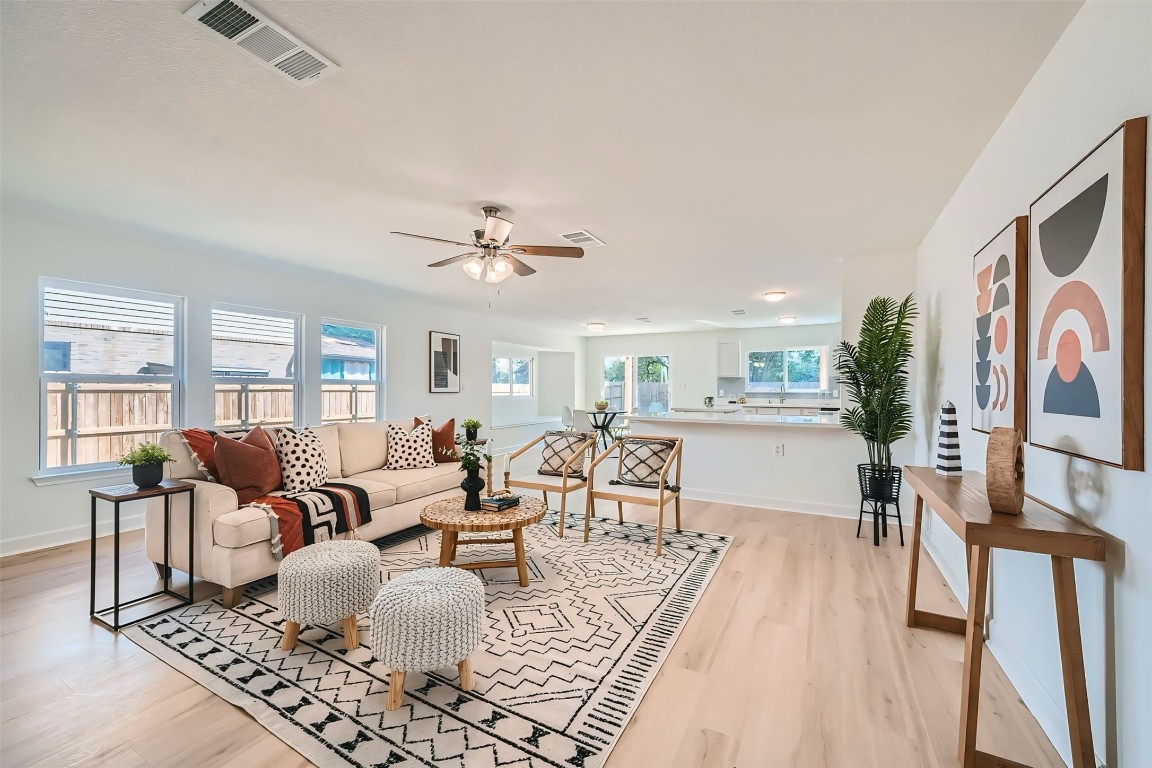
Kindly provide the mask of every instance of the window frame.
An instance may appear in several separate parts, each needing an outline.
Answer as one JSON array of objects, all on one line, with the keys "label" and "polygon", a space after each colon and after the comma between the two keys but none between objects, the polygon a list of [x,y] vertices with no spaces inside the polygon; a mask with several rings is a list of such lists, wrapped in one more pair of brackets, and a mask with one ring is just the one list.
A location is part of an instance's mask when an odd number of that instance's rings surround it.
[{"label": "window frame", "polygon": [[[215,408],[215,395],[217,385],[236,385],[255,382],[268,385],[293,385],[293,428],[300,428],[304,422],[304,404],[306,395],[304,369],[305,356],[304,339],[304,328],[305,316],[301,313],[220,302],[211,302],[209,316],[209,355],[210,369],[215,371],[214,346],[215,342],[212,329],[213,314],[217,311],[266,316],[294,320],[293,347],[293,377],[272,377],[218,376],[213,373],[210,378],[212,383],[211,395],[213,406],[213,428],[217,428]],[[251,422],[247,428],[254,426]]]},{"label": "window frame", "polygon": [[[507,391],[503,392],[491,391],[491,397],[532,397],[536,395],[536,358],[531,356],[518,357],[512,356],[496,356],[491,358],[492,363],[503,360],[508,360],[508,378]],[[528,361],[529,369],[528,392],[520,393],[515,392],[515,360]],[[490,387],[500,384],[490,380]]]},{"label": "window frame", "polygon": [[[376,335],[376,344],[375,355],[376,373],[375,378],[368,380],[352,380],[356,382],[372,383],[376,384],[376,422],[386,420],[385,407],[385,379],[384,326],[375,324],[343,320],[327,317],[320,317],[320,359],[323,360],[323,325],[332,325],[373,331]],[[324,382],[346,381],[333,379],[324,379],[321,369],[321,385],[320,392],[322,397]],[[323,408],[321,402],[321,423],[336,424],[349,422],[324,422],[322,412]],[[366,420],[356,420],[358,424]]]},{"label": "window frame", "polygon": [[[830,345],[811,345],[795,346],[749,350],[745,353],[743,365],[746,375],[751,355],[758,354],[782,353],[782,360],[784,393],[816,393],[830,391]],[[820,356],[820,380],[816,388],[792,388],[788,373],[788,356],[790,352],[816,350]],[[777,387],[753,387],[745,374],[745,390],[751,392],[778,392]]]},{"label": "window frame", "polygon": [[[39,278],[37,310],[39,316],[38,321],[39,439],[38,477],[77,474],[119,468],[117,461],[82,463],[73,463],[58,467],[48,467],[48,385],[52,383],[70,384],[99,383],[168,383],[171,387],[170,398],[171,430],[180,429],[184,424],[186,359],[185,354],[186,298],[181,296],[43,276]],[[173,350],[172,375],[124,374],[80,374],[68,372],[45,372],[44,367],[44,356],[46,348],[44,303],[46,291],[53,288],[161,303],[170,303],[173,308]],[[71,455],[75,456],[77,446],[74,438]]]}]

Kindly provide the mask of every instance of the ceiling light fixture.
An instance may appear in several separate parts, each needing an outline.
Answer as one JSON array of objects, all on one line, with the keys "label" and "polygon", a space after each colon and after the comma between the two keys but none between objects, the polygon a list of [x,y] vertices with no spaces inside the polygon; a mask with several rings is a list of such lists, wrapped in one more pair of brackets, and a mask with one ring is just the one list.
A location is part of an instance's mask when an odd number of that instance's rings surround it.
[{"label": "ceiling light fixture", "polygon": [[484,273],[485,261],[481,256],[476,256],[463,263],[462,267],[468,276],[475,280],[479,280]]},{"label": "ceiling light fixture", "polygon": [[791,324],[796,322],[797,318],[794,316],[783,316],[778,318],[779,322],[786,324]]},{"label": "ceiling light fixture", "polygon": [[506,256],[500,255],[489,259],[487,273],[484,279],[489,283],[499,283],[511,276],[513,272],[511,261]]},{"label": "ceiling light fixture", "polygon": [[588,331],[594,333],[605,332],[606,324],[602,322],[588,322],[586,325]]},{"label": "ceiling light fixture", "polygon": [[770,302],[778,302],[784,299],[786,295],[786,291],[771,291],[763,294],[763,299]]}]

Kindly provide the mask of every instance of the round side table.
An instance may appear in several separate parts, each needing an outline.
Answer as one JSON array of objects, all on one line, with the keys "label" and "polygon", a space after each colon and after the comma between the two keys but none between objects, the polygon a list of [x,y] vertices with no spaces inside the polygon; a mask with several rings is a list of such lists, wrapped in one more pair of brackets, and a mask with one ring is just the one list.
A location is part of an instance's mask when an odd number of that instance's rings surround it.
[{"label": "round side table", "polygon": [[[425,507],[420,516],[420,521],[426,526],[440,530],[442,535],[439,565],[443,567],[452,566],[465,569],[495,568],[513,566],[517,568],[520,586],[528,587],[528,574],[522,528],[540,521],[548,510],[541,501],[533,498],[522,497],[518,505],[509,509],[495,512],[484,511],[466,512],[463,508],[464,496],[437,501]],[[515,558],[511,560],[487,561],[472,563],[453,563],[458,545],[479,544],[496,544],[514,543]],[[511,531],[511,537],[463,540],[459,538],[459,533]]]}]

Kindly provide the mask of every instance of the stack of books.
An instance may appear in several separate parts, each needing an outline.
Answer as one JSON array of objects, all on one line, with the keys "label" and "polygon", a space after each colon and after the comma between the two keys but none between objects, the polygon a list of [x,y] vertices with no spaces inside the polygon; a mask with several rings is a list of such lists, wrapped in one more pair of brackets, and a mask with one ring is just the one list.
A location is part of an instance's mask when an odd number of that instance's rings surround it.
[{"label": "stack of books", "polygon": [[481,508],[486,511],[501,511],[518,505],[521,498],[517,495],[501,497],[481,499]]}]

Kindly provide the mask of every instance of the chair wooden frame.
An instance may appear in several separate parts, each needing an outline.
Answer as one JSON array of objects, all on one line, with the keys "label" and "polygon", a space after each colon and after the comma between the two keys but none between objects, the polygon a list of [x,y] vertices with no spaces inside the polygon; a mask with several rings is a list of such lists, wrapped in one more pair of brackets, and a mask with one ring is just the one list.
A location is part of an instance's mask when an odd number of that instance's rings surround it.
[{"label": "chair wooden frame", "polygon": [[588,484],[586,479],[568,477],[576,461],[583,463],[594,444],[594,438],[586,439],[561,467],[561,486],[558,490],[554,484],[521,480],[512,480],[511,473],[512,461],[545,439],[546,434],[542,434],[507,456],[504,475],[504,489],[519,488],[542,491],[545,508],[548,508],[548,491],[558,491],[561,495],[557,536],[563,539],[567,494],[585,488]]},{"label": "chair wooden frame", "polygon": [[[681,530],[681,494],[679,490],[672,491],[667,488],[667,481],[671,469],[675,464],[674,483],[679,489],[683,438],[675,436],[631,435],[626,438],[618,438],[603,452],[594,459],[589,467],[584,536],[584,541],[588,541],[590,530],[590,520],[595,514],[595,500],[603,499],[617,502],[618,522],[623,523],[623,502],[657,507],[657,535],[656,556],[662,556],[664,506],[670,502],[674,502],[677,533]],[[675,445],[660,472],[658,483],[659,493],[655,499],[628,494],[626,485],[609,486],[610,490],[596,490],[594,480],[596,467],[615,450],[619,450],[616,473],[617,480],[622,473],[623,440],[654,440],[673,441]]]}]

